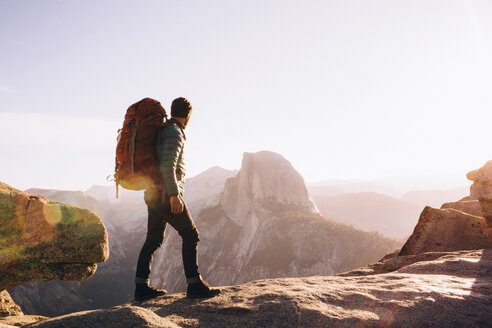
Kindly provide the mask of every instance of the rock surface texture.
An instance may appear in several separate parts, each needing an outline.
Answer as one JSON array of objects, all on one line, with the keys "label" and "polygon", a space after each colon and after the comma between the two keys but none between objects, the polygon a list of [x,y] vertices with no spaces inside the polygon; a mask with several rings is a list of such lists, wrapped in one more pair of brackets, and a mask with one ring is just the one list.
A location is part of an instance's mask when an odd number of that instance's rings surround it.
[{"label": "rock surface texture", "polygon": [[449,251],[473,249],[488,248],[492,248],[492,228],[488,226],[485,218],[476,216],[452,209],[435,209],[427,206],[423,211],[414,232],[402,248],[400,255],[409,255],[418,254],[427,251]]},{"label": "rock surface texture", "polygon": [[29,327],[192,327],[489,327],[491,322],[492,294],[492,250],[476,250],[474,251],[449,252],[432,259],[421,258],[418,262],[404,266],[392,273],[365,275],[275,279],[255,281],[237,286],[226,287],[220,296],[207,300],[187,300],[183,294],[169,295],[145,302],[129,304],[109,309],[77,313],[36,323]]},{"label": "rock surface texture", "polygon": [[108,256],[107,234],[104,226],[99,218],[92,211],[50,201],[40,196],[33,196],[0,182],[0,291],[33,280],[49,280],[53,279],[68,280],[80,280],[88,278],[93,275],[96,269],[96,263],[105,261]]},{"label": "rock surface texture", "polygon": [[4,291],[0,291],[0,317],[12,316],[23,315],[23,313],[19,306],[14,302],[7,291],[3,290]]}]

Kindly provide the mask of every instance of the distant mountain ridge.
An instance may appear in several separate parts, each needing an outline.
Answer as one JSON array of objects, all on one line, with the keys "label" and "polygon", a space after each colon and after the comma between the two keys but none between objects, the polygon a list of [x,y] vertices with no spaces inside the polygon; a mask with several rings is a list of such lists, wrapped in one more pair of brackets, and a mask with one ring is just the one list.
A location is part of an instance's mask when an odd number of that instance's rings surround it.
[{"label": "distant mountain ridge", "polygon": [[421,211],[422,207],[416,204],[373,192],[365,192],[363,193],[349,193],[332,196],[323,196],[315,195],[313,197],[321,213],[324,217],[368,231],[377,231],[389,237],[400,239],[410,235]]},{"label": "distant mountain ridge", "polygon": [[429,178],[421,177],[412,178],[406,177],[390,177],[388,178],[371,180],[351,179],[334,179],[316,182],[312,182],[307,184],[311,194],[316,195],[332,196],[345,193],[375,192],[400,199],[407,193],[415,191],[432,191],[465,190],[465,196],[470,185],[462,179],[450,178],[446,180],[442,177]]},{"label": "distant mountain ridge", "polygon": [[[378,183],[359,180],[333,180],[311,184],[308,188],[323,216],[368,231],[377,231],[385,235],[399,239],[410,235],[417,221],[419,212],[426,206],[437,206],[449,200],[459,200],[468,194],[470,188],[465,186],[446,190],[412,190],[403,192]],[[396,182],[398,178],[386,179],[381,182]]]},{"label": "distant mountain ridge", "polygon": [[321,183],[308,185],[309,190],[312,195],[327,196],[333,196],[346,193],[352,193],[373,192],[386,195],[397,198],[402,194],[402,192],[392,187],[387,186],[367,181],[357,180],[350,180],[346,181],[342,180],[332,180],[333,184],[325,184]]},{"label": "distant mountain ridge", "polygon": [[446,190],[418,190],[410,191],[404,194],[401,198],[403,200],[417,204],[421,206],[426,206],[439,207],[443,203],[450,200],[458,200],[468,195],[469,191],[469,187],[462,187]]}]

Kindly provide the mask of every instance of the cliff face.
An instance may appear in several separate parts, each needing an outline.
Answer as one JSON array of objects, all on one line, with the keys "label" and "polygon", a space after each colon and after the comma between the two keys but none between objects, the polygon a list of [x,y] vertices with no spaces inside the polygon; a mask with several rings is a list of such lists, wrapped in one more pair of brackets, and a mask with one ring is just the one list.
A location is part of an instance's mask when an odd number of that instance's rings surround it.
[{"label": "cliff face", "polygon": [[244,153],[241,169],[235,178],[227,180],[221,199],[220,203],[226,214],[240,225],[247,224],[247,220],[243,220],[250,214],[252,209],[265,203],[275,204],[276,203],[282,204],[310,214],[319,214],[319,213],[301,175],[297,172],[287,160],[277,153],[263,151],[256,153]]}]

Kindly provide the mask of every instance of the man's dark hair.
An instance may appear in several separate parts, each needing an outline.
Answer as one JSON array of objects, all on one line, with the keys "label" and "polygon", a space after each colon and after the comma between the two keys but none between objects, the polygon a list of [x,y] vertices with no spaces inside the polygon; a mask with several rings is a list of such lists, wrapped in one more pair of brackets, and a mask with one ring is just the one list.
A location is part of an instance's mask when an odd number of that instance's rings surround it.
[{"label": "man's dark hair", "polygon": [[192,107],[190,103],[186,98],[180,97],[173,100],[171,107],[171,116],[176,117],[182,118],[186,118],[191,110],[192,110]]}]

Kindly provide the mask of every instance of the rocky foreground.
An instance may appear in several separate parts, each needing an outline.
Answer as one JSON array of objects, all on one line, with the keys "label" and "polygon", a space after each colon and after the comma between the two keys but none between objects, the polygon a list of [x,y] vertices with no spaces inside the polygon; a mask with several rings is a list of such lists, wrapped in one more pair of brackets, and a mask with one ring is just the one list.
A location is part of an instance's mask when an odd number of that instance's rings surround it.
[{"label": "rocky foreground", "polygon": [[464,251],[420,254],[417,262],[412,264],[400,263],[402,267],[392,273],[376,274],[370,270],[328,277],[291,278],[262,280],[225,288],[220,296],[206,300],[192,300],[185,298],[183,293],[166,296],[145,302],[126,304],[108,309],[80,312],[35,323],[27,327],[242,327],[489,327],[492,323],[492,250]]}]

